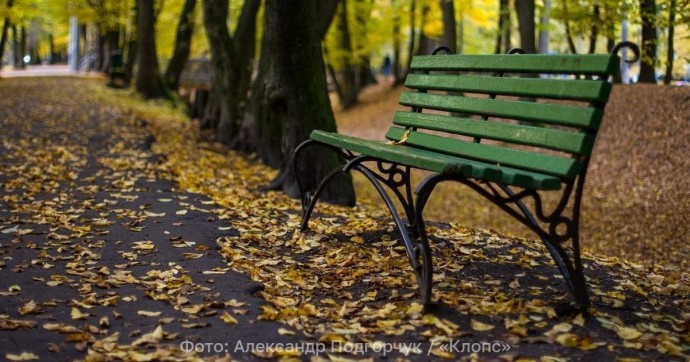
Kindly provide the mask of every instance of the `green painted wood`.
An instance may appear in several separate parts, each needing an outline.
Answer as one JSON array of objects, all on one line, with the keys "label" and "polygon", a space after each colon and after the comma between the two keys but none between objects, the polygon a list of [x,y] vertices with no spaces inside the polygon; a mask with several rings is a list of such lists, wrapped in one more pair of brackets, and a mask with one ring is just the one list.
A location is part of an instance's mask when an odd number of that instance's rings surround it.
[{"label": "green painted wood", "polygon": [[462,135],[489,139],[562,151],[580,155],[590,155],[594,144],[594,135],[578,132],[572,132],[550,128],[485,121],[442,115],[423,113],[399,111],[394,114],[393,123],[400,126],[413,127]]},{"label": "green painted wood", "polygon": [[456,157],[408,146],[362,139],[355,137],[316,130],[311,133],[311,138],[322,143],[338,147],[386,161],[431,171],[490,181],[534,189],[556,190],[561,188],[561,180],[557,177],[545,174]]},{"label": "green painted wood", "polygon": [[583,74],[602,74],[611,75],[619,69],[620,59],[617,55],[604,55],[592,54],[582,55],[564,54],[560,55],[548,54],[508,54],[504,55],[439,55],[415,56],[411,61],[411,70],[434,71],[480,71],[522,73],[544,73],[555,74],[560,73]]},{"label": "green painted wood", "polygon": [[451,91],[515,96],[558,99],[605,103],[608,99],[612,87],[610,83],[603,80],[548,79],[480,76],[438,74],[409,74],[406,79],[405,86],[415,89]]},{"label": "green painted wood", "polygon": [[[582,168],[582,164],[575,159],[530,152],[485,144],[466,141],[413,131],[408,134],[405,145],[460,157],[464,157],[489,163],[507,166],[551,175],[568,179],[573,179]],[[405,128],[392,126],[387,132],[386,138],[397,141],[401,139],[406,132]]]},{"label": "green painted wood", "polygon": [[597,129],[603,116],[603,110],[598,108],[580,107],[570,105],[552,104],[507,100],[492,99],[410,92],[402,92],[399,103],[406,106],[432,109],[444,111],[475,114],[485,116],[506,118],[583,128],[591,130]]}]

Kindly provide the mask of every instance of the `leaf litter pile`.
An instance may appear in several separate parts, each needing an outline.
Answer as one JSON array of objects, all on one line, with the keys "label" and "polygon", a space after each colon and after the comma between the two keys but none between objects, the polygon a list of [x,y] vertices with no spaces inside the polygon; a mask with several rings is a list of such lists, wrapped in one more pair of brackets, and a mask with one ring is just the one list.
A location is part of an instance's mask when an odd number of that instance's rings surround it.
[{"label": "leaf litter pile", "polygon": [[684,360],[690,356],[690,277],[687,272],[587,252],[583,255],[594,304],[588,314],[566,313],[559,307],[570,300],[556,268],[540,243],[453,224],[431,223],[436,308],[427,312],[416,301],[416,284],[399,238],[387,214],[365,202],[352,209],[319,204],[308,231],[297,232],[299,203],[279,193],[258,191],[276,172],[232,153],[220,152],[217,145],[201,142],[195,125],[164,105],[144,104],[127,93],[106,90],[98,80],[74,79],[1,80],[0,87],[0,199],[0,342],[7,360],[169,360],[274,358],[288,360],[468,359],[491,360]]}]

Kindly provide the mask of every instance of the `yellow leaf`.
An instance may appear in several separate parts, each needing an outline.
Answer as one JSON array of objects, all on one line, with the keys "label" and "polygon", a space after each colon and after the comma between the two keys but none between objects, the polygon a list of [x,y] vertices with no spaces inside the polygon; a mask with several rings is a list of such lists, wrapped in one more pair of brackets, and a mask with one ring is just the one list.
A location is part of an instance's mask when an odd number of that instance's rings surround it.
[{"label": "yellow leaf", "polygon": [[634,328],[626,327],[619,327],[616,332],[619,336],[620,337],[625,340],[633,340],[638,338],[641,336],[641,332]]},{"label": "yellow leaf", "polygon": [[158,316],[163,312],[159,311],[153,312],[151,311],[139,310],[138,312],[137,310],[137,315],[139,315],[149,317],[156,317]]},{"label": "yellow leaf", "polygon": [[352,241],[356,244],[363,244],[365,241],[363,237],[359,236],[354,236],[350,239]]},{"label": "yellow leaf", "polygon": [[154,249],[155,245],[154,247],[153,241],[149,240],[144,240],[146,241],[141,241],[133,242],[134,246],[131,248],[138,250],[150,250]]},{"label": "yellow leaf", "polygon": [[580,313],[572,320],[573,324],[583,327],[585,323],[585,319],[582,313]]},{"label": "yellow leaf", "polygon": [[85,319],[90,316],[89,315],[88,313],[82,313],[78,308],[74,308],[74,306],[71,311],[71,318],[77,320]]},{"label": "yellow leaf", "polygon": [[417,316],[423,312],[424,308],[425,307],[421,304],[416,302],[413,302],[407,309],[405,313],[410,316]]},{"label": "yellow leaf", "polygon": [[282,335],[295,335],[295,332],[284,328],[279,328],[278,331],[279,334]]},{"label": "yellow leaf", "polygon": [[579,344],[579,339],[577,335],[570,333],[563,333],[565,334],[561,334],[556,337],[556,341],[560,344],[566,347],[577,347]]},{"label": "yellow leaf", "polygon": [[472,319],[471,322],[471,328],[477,331],[487,331],[491,330],[495,328],[495,326],[488,324],[483,323],[479,321]]},{"label": "yellow leaf", "polygon": [[176,211],[176,215],[183,215],[187,214],[188,210],[184,209],[182,210],[180,210]]},{"label": "yellow leaf", "polygon": [[226,312],[224,312],[223,315],[220,316],[220,319],[224,321],[225,323],[230,324],[236,324],[239,322],[233,316]]},{"label": "yellow leaf", "polygon": [[39,360],[38,359],[40,358],[38,356],[32,353],[28,352],[23,352],[19,355],[7,353],[5,356],[8,359],[6,360],[15,361]]},{"label": "yellow leaf", "polygon": [[22,315],[41,312],[38,306],[34,300],[30,300],[30,301],[26,303],[26,304],[19,308],[19,312],[21,316]]},{"label": "yellow leaf", "polygon": [[163,338],[164,333],[163,332],[162,326],[158,325],[153,332],[149,333],[143,335],[132,343],[133,346],[136,346],[144,344],[152,344],[160,342]]},{"label": "yellow leaf", "polygon": [[407,142],[410,132],[411,134],[411,129],[407,129],[399,141],[394,142],[395,144],[400,145],[404,144]]},{"label": "yellow leaf", "polygon": [[430,353],[435,356],[446,359],[451,359],[455,358],[455,355],[454,354],[447,351],[445,351],[440,348],[433,348]]}]

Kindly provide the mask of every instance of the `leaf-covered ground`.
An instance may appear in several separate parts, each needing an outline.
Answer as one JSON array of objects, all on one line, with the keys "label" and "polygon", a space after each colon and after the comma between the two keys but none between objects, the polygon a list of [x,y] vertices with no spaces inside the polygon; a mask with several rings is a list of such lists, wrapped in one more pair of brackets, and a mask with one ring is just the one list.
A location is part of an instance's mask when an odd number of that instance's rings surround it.
[{"label": "leaf-covered ground", "polygon": [[99,80],[45,79],[0,80],[0,341],[4,359],[85,360],[183,360],[219,358],[253,360],[259,357],[310,360],[386,359],[570,360],[685,360],[690,354],[690,277],[686,272],[585,253],[585,263],[594,303],[588,314],[563,315],[558,308],[569,300],[556,268],[537,242],[449,224],[432,224],[436,310],[424,311],[416,301],[415,281],[388,215],[366,203],[353,209],[319,205],[309,231],[297,233],[299,203],[278,193],[258,191],[276,173],[212,144],[199,142],[196,127],[165,106],[137,102],[127,92],[107,90]]}]

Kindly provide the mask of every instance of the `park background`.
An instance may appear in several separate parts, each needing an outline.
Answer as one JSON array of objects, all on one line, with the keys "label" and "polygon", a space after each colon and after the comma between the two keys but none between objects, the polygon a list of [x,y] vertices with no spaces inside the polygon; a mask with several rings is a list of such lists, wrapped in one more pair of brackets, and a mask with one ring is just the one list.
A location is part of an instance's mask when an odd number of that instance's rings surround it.
[{"label": "park background", "polygon": [[[303,38],[286,31],[282,40],[294,42],[293,51],[301,53],[300,43],[318,44],[316,55],[303,57],[324,62],[313,77],[327,77],[329,104],[313,114],[323,115],[322,124],[348,134],[380,139],[397,105],[410,54],[427,54],[439,45],[448,45],[453,51],[471,54],[501,53],[518,46],[532,52],[569,53],[607,53],[616,42],[626,39],[642,45],[642,62],[629,68],[622,84],[614,86],[587,183],[583,214],[583,244],[593,269],[588,275],[597,285],[599,305],[610,305],[623,321],[644,331],[644,337],[611,342],[622,329],[615,327],[603,340],[632,355],[639,350],[675,355],[687,350],[687,301],[679,297],[687,280],[690,188],[688,177],[688,105],[688,1],[422,1],[369,1],[342,0],[309,2],[312,14],[302,15],[297,4],[277,24],[310,24]],[[172,174],[180,190],[205,193],[225,209],[221,217],[233,218],[232,226],[241,229],[249,225],[249,237],[258,238],[267,219],[255,215],[299,208],[278,193],[260,193],[263,185],[295,196],[282,171],[290,153],[282,146],[281,122],[264,114],[268,66],[290,50],[269,37],[281,32],[264,24],[270,2],[254,1],[37,1],[3,0],[0,6],[3,35],[3,74],[39,68],[50,63],[67,63],[71,69],[93,77],[87,81],[24,82],[32,92],[14,94],[13,98],[80,107],[79,102],[97,103],[90,96],[130,109],[117,119],[124,124],[144,119],[155,138],[154,150],[168,158],[160,167]],[[524,239],[500,239],[493,231],[532,238],[512,221],[457,186],[432,195],[431,221],[451,222],[449,232],[437,225],[436,233],[456,243],[474,239],[479,246],[507,240],[536,254],[540,249]],[[257,254],[239,268],[270,286],[264,297],[277,312],[264,308],[262,317],[289,321],[291,312],[282,297],[268,294],[281,289],[271,284],[272,266],[291,260],[288,251],[293,234],[282,227],[266,238],[286,245],[270,245],[271,254]],[[332,232],[339,227],[332,215],[346,219],[365,237],[387,225],[373,190],[356,177],[353,181],[359,204],[355,211],[319,205],[321,226]],[[491,290],[477,305],[455,300],[479,315],[490,315],[482,321],[502,323],[489,311],[497,306],[496,289],[483,271],[465,271],[456,280],[473,280]],[[681,335],[660,331],[645,318],[662,318],[650,312],[640,319],[625,313],[641,304],[648,310],[663,304],[664,313],[675,316],[664,327]],[[548,337],[550,342],[585,351],[592,346],[585,337],[574,341],[558,327],[551,329],[569,338]],[[42,85],[60,89],[60,83],[83,88],[68,95],[39,95]],[[244,244],[220,246],[227,259],[255,250]],[[481,251],[463,243],[461,260],[483,256]],[[346,251],[371,250],[357,236],[344,235],[354,243]],[[353,318],[366,314],[368,303],[359,300]],[[311,297],[295,294],[300,307],[311,308]],[[205,64],[208,68],[190,72],[184,64]],[[302,119],[297,125],[307,131],[318,126]],[[374,222],[358,230],[359,220],[374,216]],[[18,89],[8,79],[0,90]],[[108,83],[116,89],[96,90],[94,86]],[[300,280],[293,280],[291,292],[299,293]],[[325,239],[318,242],[340,249],[341,245]],[[456,289],[446,287],[440,293],[455,296]],[[326,315],[331,306],[314,302]],[[319,320],[304,321],[299,321],[311,329]],[[463,284],[461,292],[481,293]],[[464,229],[468,226],[493,229],[489,231]],[[451,266],[455,256],[444,255]],[[540,333],[553,326],[538,326]],[[656,294],[647,298],[647,287]],[[264,239],[248,239],[248,245]],[[550,273],[539,268],[540,277]],[[375,266],[359,264],[361,270]],[[286,227],[295,228],[291,218]],[[544,318],[551,318],[544,307]]]}]

